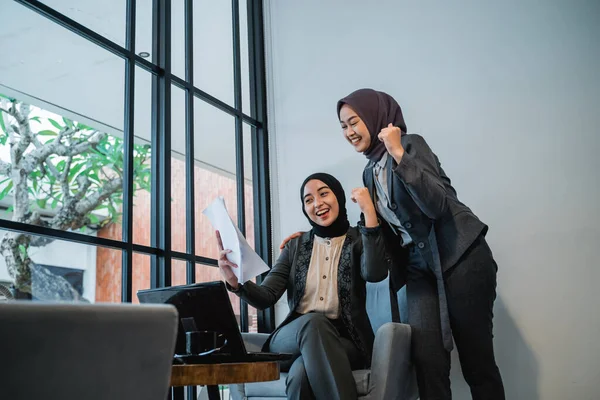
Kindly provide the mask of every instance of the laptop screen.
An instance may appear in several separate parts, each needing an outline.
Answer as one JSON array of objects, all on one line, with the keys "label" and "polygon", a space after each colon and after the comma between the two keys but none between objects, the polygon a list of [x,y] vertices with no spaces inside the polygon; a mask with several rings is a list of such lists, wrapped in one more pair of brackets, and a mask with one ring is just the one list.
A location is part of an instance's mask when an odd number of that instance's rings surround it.
[{"label": "laptop screen", "polygon": [[237,355],[246,354],[246,350],[242,338],[224,283],[217,281],[190,285],[153,289],[141,290],[136,293],[141,303],[165,303],[175,306],[179,314],[178,334],[175,349],[175,354],[185,354],[186,350],[185,328],[182,322],[192,317],[198,331],[214,331],[225,336],[227,344],[221,352]]}]

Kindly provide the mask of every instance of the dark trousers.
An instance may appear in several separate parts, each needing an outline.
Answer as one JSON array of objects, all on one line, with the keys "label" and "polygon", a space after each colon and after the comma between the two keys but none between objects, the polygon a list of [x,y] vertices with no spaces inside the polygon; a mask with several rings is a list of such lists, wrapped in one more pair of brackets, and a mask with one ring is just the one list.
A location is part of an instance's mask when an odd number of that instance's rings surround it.
[{"label": "dark trousers", "polygon": [[280,329],[272,338],[269,347],[270,352],[292,353],[294,357],[286,381],[286,394],[288,399],[309,399],[348,400],[357,399],[356,385],[352,372],[352,366],[356,364],[360,365],[362,356],[352,341],[345,337],[343,324],[337,320],[333,321],[326,318],[322,313],[310,313],[300,316]]},{"label": "dark trousers", "polygon": [[[494,356],[492,331],[493,305],[496,295],[496,280],[497,266],[493,258],[491,251],[484,238],[480,237],[467,251],[456,265],[444,273],[444,280],[452,333],[458,352],[464,378],[470,387],[473,400],[505,400],[503,384]],[[421,400],[451,399],[450,378],[450,353],[443,348],[436,281],[433,273],[414,245],[410,250],[407,285],[408,321],[412,329],[412,350]]]}]

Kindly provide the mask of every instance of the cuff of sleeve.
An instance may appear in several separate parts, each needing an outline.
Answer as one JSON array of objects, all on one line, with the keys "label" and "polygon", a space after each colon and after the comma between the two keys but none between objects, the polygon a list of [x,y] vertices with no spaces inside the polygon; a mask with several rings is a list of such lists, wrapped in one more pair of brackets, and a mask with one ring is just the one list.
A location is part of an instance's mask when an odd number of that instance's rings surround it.
[{"label": "cuff of sleeve", "polygon": [[367,227],[363,224],[365,223],[361,221],[357,224],[360,233],[368,236],[370,235],[374,235],[379,234],[381,227],[381,221],[382,220],[378,219],[378,226],[374,227]]},{"label": "cuff of sleeve", "polygon": [[243,287],[243,285],[242,284],[238,284],[238,288],[237,289],[233,289],[233,288],[229,283],[225,282],[227,290],[233,293],[238,294],[242,291]]},{"label": "cuff of sleeve", "polygon": [[410,181],[417,173],[417,167],[414,161],[412,154],[405,151],[404,155],[398,164],[394,169],[394,173],[398,175],[403,181]]}]

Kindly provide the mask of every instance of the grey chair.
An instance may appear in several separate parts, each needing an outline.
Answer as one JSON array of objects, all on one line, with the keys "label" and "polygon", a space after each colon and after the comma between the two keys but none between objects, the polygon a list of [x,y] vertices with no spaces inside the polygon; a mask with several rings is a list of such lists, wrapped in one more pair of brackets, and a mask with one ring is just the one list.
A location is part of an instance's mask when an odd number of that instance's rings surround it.
[{"label": "grey chair", "polygon": [[[388,278],[380,283],[367,283],[367,310],[375,335],[371,369],[353,371],[360,400],[413,400],[418,398],[418,392],[414,372],[410,359],[410,349],[411,331],[408,325],[392,322],[392,314]],[[233,400],[267,400],[286,399],[285,390],[285,384],[287,373],[282,372],[279,381],[230,385],[230,392]],[[259,351],[267,338],[268,334],[243,334],[248,351]],[[406,309],[404,292],[400,290],[398,294],[399,306],[401,312]]]},{"label": "grey chair", "polygon": [[28,301],[0,302],[0,398],[15,400],[48,399],[75,400],[129,400],[133,399],[165,400],[168,393],[178,322],[177,310],[173,306],[159,305],[42,303]]}]

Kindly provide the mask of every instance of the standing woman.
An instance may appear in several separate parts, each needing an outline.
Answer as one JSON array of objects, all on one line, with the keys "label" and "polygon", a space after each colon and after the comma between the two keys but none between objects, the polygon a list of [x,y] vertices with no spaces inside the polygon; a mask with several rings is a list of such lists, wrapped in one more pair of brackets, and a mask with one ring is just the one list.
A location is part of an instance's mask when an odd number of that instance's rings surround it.
[{"label": "standing woman", "polygon": [[485,238],[487,226],[479,220],[469,208],[459,201],[457,194],[436,156],[422,137],[415,134],[408,134],[400,106],[390,95],[370,89],[359,89],[337,103],[337,111],[345,139],[357,150],[368,158],[368,163],[363,172],[363,180],[372,195],[378,214],[387,222],[384,233],[395,261],[391,279],[396,290],[407,284],[408,321],[412,329],[412,348],[421,399],[451,399],[450,380],[450,352],[453,347],[453,337],[457,347],[463,374],[470,387],[473,399],[504,399],[504,389],[493,351],[492,311],[495,298],[497,266]]},{"label": "standing woman", "polygon": [[312,226],[311,230],[287,243],[277,261],[262,283],[258,285],[250,281],[240,285],[231,268],[237,268],[228,260],[219,236],[220,257],[218,264],[230,290],[259,310],[273,306],[286,290],[290,312],[283,322],[268,339],[264,349],[268,351],[293,354],[294,360],[290,368],[286,382],[287,399],[357,400],[356,384],[351,369],[360,369],[370,365],[374,336],[366,310],[366,280],[383,280],[387,275],[385,248],[374,205],[366,188],[353,189],[352,200],[358,204],[366,220],[357,228],[349,226],[345,205],[345,194],[339,181],[329,174],[319,173],[307,177],[299,190],[303,212]]}]

